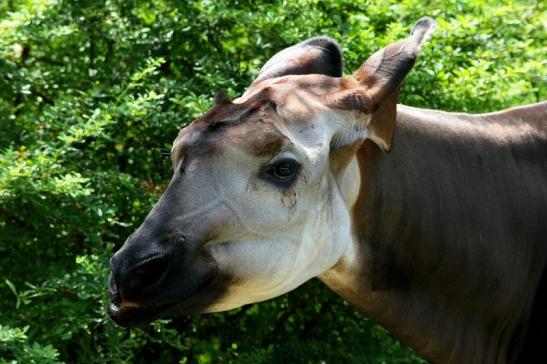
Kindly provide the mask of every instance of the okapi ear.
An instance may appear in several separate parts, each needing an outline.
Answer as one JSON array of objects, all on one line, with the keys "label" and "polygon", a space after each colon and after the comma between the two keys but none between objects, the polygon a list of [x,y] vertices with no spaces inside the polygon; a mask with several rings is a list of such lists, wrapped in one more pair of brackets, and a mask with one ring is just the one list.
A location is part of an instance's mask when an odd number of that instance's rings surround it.
[{"label": "okapi ear", "polygon": [[385,152],[390,150],[392,137],[395,127],[397,98],[401,82],[413,66],[418,55],[421,47],[435,29],[436,23],[430,17],[423,17],[416,23],[409,38],[390,45],[376,52],[351,76],[353,84],[357,84],[356,88],[340,98],[336,102],[336,107],[347,109],[356,109],[372,115],[367,128],[367,136]]},{"label": "okapi ear", "polygon": [[336,77],[341,77],[343,68],[342,59],[342,53],[336,41],[331,38],[324,36],[312,38],[285,49],[276,54],[262,67],[258,76],[254,82],[258,82],[267,79],[288,75],[321,74]]}]

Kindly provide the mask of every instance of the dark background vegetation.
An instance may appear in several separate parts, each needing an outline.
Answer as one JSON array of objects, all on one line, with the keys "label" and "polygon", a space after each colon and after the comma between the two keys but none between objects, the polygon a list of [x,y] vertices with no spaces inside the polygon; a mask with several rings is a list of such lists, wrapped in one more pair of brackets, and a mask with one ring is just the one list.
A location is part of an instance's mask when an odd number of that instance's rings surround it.
[{"label": "dark background vegetation", "polygon": [[326,34],[338,39],[344,49],[348,74],[375,50],[407,35],[415,21],[426,14],[435,18],[440,26],[403,85],[400,102],[415,106],[473,112],[483,112],[546,99],[546,14],[543,1],[393,1],[369,2],[350,0],[316,1],[170,0],[0,0],[0,363],[147,363],[280,363],[420,363],[412,352],[315,281],[277,299],[220,314],[161,321],[140,329],[127,330],[116,327],[106,318],[108,258],[142,220],[171,176],[167,154],[177,131],[207,109],[219,88],[239,96],[268,58],[278,50],[313,35]]}]

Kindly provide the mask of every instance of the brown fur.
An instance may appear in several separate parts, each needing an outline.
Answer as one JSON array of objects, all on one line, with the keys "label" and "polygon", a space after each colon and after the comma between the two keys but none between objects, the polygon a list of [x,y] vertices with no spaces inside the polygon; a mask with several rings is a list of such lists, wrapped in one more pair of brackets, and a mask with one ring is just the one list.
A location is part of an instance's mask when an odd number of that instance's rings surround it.
[{"label": "brown fur", "polygon": [[[288,131],[302,135],[332,117],[332,124],[319,126],[318,138],[327,137],[332,140],[317,140],[319,146],[329,147],[329,173],[339,178],[352,197],[351,187],[359,187],[357,201],[350,208],[353,235],[351,251],[320,276],[330,287],[389,330],[429,361],[441,363],[527,363],[547,355],[547,168],[547,102],[478,116],[396,106],[401,81],[413,65],[421,45],[435,26],[431,19],[423,18],[416,25],[410,37],[375,53],[351,77],[341,78],[341,54],[335,42],[327,38],[313,38],[279,53],[264,66],[258,78],[235,104],[221,94],[210,111],[180,132],[174,144],[172,155],[175,166],[193,153],[218,153],[228,144],[240,147],[250,155],[261,158],[276,154],[290,139]],[[143,253],[165,253],[154,251],[174,227],[169,225],[180,212],[192,208],[181,202],[192,182],[180,183],[184,173],[175,170],[173,182],[138,231],[112,259],[113,271],[110,283],[113,304],[123,298],[140,296],[148,311],[132,311],[133,301],[123,301],[121,311],[112,310],[111,315],[123,324],[137,321],[144,312],[148,321],[166,314],[201,312],[224,295],[236,278],[218,272],[213,259],[195,259],[200,244],[214,239],[215,231],[226,225],[219,210],[213,210],[218,216],[191,222],[190,226],[175,226],[195,237],[178,237],[178,257],[185,272],[177,298],[182,304],[162,313],[151,305],[152,294],[126,286]],[[284,205],[294,208],[298,194],[286,189],[280,197]],[[355,171],[354,155],[359,168],[360,184],[348,182]],[[333,181],[327,201],[338,191]],[[256,192],[258,186],[250,182],[246,192]],[[174,287],[175,282],[159,280],[163,285]],[[221,279],[210,281],[217,274]]]},{"label": "brown fur", "polygon": [[[392,152],[387,155],[371,149],[371,144],[365,144],[357,154],[362,176],[361,192],[354,210],[354,232],[361,244],[362,268],[357,285],[333,288],[412,347],[426,359],[441,363],[521,362],[527,353],[520,350],[526,343],[539,340],[537,330],[545,330],[545,308],[534,310],[534,301],[539,302],[540,282],[547,266],[547,160],[547,131],[546,127],[547,103],[497,113],[474,116],[408,108],[399,111]],[[543,345],[538,342],[531,350],[543,353]],[[531,321],[537,328],[528,329]]]}]

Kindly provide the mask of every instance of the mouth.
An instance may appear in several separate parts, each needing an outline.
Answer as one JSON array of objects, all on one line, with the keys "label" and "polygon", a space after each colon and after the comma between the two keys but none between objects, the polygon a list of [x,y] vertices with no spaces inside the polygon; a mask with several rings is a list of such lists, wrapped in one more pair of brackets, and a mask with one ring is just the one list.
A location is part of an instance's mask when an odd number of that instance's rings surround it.
[{"label": "mouth", "polygon": [[133,302],[122,301],[118,304],[117,299],[112,298],[108,308],[108,313],[113,322],[120,326],[128,328],[140,326],[150,323],[161,318],[171,317],[183,314],[193,315],[203,312],[210,302],[209,298],[217,296],[211,294],[207,288],[214,279],[214,277],[207,280],[181,299],[165,303],[151,304],[141,304]]},{"label": "mouth", "polygon": [[108,307],[108,313],[111,319],[118,325],[124,327],[134,327],[146,324],[162,317],[165,312],[177,305],[177,303],[159,305],[147,306],[134,305],[130,306],[119,306],[111,302]]}]

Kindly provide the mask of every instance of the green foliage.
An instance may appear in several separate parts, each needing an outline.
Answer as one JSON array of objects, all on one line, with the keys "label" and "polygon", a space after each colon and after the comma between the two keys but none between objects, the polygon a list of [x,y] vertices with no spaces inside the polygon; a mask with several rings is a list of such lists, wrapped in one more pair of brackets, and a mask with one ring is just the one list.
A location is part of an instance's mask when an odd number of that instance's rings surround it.
[{"label": "green foliage", "polygon": [[157,322],[145,328],[128,330],[115,327],[105,316],[108,258],[145,216],[171,175],[167,153],[178,129],[209,108],[214,92],[224,88],[231,96],[240,95],[270,55],[284,47],[313,35],[328,34],[338,39],[345,50],[346,73],[352,73],[375,49],[406,36],[413,23],[424,14],[434,17],[440,26],[402,87],[401,102],[416,106],[464,111],[483,112],[545,99],[546,14],[543,1],[433,1],[420,0],[365,2],[345,0],[291,2],[153,0],[8,0],[0,2],[0,278],[0,363],[112,362],[205,363],[227,362],[250,363],[289,362],[416,363],[421,361],[384,330],[373,324],[317,282],[311,282],[296,291],[274,300],[219,314]]},{"label": "green foliage", "polygon": [[47,364],[60,363],[57,359],[59,355],[58,351],[50,345],[42,346],[37,343],[29,343],[26,334],[28,330],[29,326],[25,326],[23,329],[0,326],[0,356],[0,364],[15,363],[19,362],[22,363],[42,364],[41,363]]}]

